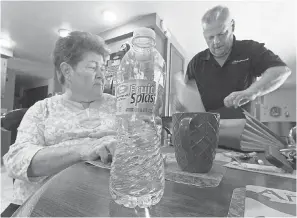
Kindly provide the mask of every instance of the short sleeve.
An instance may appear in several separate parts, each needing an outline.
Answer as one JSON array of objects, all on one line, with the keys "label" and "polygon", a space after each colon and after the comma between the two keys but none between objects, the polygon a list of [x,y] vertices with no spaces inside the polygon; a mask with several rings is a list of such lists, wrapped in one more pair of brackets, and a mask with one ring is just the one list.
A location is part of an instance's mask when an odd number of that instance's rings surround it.
[{"label": "short sleeve", "polygon": [[270,50],[266,48],[264,43],[260,43],[253,41],[253,42],[250,48],[252,49],[252,70],[251,72],[253,76],[258,77],[262,75],[268,68],[279,66],[286,66],[286,65],[281,59],[278,55],[275,54]]},{"label": "short sleeve", "polygon": [[28,110],[24,116],[19,126],[16,140],[14,144],[10,146],[8,153],[4,155],[3,160],[5,166],[10,176],[17,179],[24,180],[28,182],[37,182],[46,178],[44,177],[36,177],[32,178],[27,176],[27,171],[30,164],[35,154],[41,149],[45,147],[44,134],[44,126],[43,122],[45,113],[43,103],[42,101],[36,103],[31,107]]},{"label": "short sleeve", "polygon": [[186,75],[188,78],[188,80],[192,80],[195,79],[196,66],[195,61],[195,56],[189,63],[187,67]]}]

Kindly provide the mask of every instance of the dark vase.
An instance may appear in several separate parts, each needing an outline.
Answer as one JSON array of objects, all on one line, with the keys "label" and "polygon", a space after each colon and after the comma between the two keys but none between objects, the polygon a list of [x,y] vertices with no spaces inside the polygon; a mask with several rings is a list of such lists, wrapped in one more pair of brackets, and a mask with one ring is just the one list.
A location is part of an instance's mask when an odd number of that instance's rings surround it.
[{"label": "dark vase", "polygon": [[175,149],[175,154],[177,162],[180,168],[184,171],[195,173],[205,173],[209,172],[212,167],[216,152],[216,149],[218,145],[219,137],[219,131],[220,115],[217,113],[200,112],[202,113],[177,113],[173,114],[172,118],[173,126],[173,134],[172,138]]}]

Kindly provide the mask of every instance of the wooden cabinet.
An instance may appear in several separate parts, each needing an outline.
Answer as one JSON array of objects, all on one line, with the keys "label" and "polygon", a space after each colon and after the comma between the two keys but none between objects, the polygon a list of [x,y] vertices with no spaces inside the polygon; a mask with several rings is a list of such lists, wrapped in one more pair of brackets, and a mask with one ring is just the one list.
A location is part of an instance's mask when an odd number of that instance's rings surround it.
[{"label": "wooden cabinet", "polygon": [[262,122],[296,122],[296,85],[283,85],[278,89],[266,95],[260,97],[256,103],[256,115],[258,119]]},{"label": "wooden cabinet", "polygon": [[[7,89],[7,85],[10,85],[8,84],[7,83],[8,79],[7,70],[7,62],[9,58],[13,57],[13,50],[11,49],[0,46],[1,62],[1,101],[1,113],[3,113],[12,108],[8,107],[12,104],[7,104],[7,99],[11,96],[5,96],[5,93]],[[14,90],[14,85],[13,88]],[[13,74],[12,76],[14,76]],[[10,90],[10,87],[9,88]]]},{"label": "wooden cabinet", "polygon": [[168,92],[168,109],[167,107],[168,112],[168,116],[172,116],[172,115],[175,111],[173,100],[176,95],[176,89],[174,80],[175,74],[179,73],[184,71],[185,60],[183,56],[176,48],[173,44],[170,44],[170,55],[169,72],[170,72],[168,80],[169,89]]},{"label": "wooden cabinet", "polygon": [[132,38],[134,30],[140,27],[146,27],[150,28],[154,30],[156,34],[156,48],[165,60],[166,64],[167,73],[165,89],[164,97],[165,101],[165,106],[163,110],[162,116],[171,116],[172,114],[171,106],[172,104],[171,100],[173,95],[175,94],[175,89],[173,81],[173,75],[176,73],[182,71],[183,73],[186,65],[185,52],[178,42],[172,33],[169,37],[165,34],[165,30],[161,26],[162,21],[156,13],[153,14],[145,15],[138,19],[127,23],[118,27],[108,30],[99,34],[106,42],[111,50],[111,52],[117,52],[120,48],[122,44],[126,42],[130,42]]},{"label": "wooden cabinet", "polygon": [[7,76],[7,60],[6,58],[2,58],[1,56],[1,102],[4,97],[5,89],[6,80]]}]

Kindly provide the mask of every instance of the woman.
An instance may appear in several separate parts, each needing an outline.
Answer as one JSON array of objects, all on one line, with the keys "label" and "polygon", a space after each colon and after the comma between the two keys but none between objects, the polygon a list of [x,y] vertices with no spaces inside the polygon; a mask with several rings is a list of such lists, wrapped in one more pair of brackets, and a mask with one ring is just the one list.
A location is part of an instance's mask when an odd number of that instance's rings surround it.
[{"label": "woman", "polygon": [[16,179],[14,183],[14,204],[20,205],[38,189],[51,176],[72,165],[81,161],[94,160],[99,158],[106,163],[109,156],[113,154],[115,146],[115,139],[114,137],[116,128],[115,111],[115,100],[114,96],[103,93],[104,83],[104,75],[105,69],[104,65],[105,59],[108,54],[108,50],[103,40],[97,36],[84,32],[74,31],[67,37],[58,39],[56,43],[53,56],[55,69],[57,76],[65,91],[63,95],[56,95],[38,102],[28,109],[18,129],[18,133],[16,141],[10,148],[8,152],[3,158],[5,166],[10,176]]}]

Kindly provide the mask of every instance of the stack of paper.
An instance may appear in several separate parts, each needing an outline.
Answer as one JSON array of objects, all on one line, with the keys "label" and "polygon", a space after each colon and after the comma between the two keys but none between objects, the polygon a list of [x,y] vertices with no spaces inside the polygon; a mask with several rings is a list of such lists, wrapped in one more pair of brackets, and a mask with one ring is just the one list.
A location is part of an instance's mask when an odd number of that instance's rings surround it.
[{"label": "stack of paper", "polygon": [[269,188],[258,186],[247,185],[246,188],[245,208],[244,217],[296,217],[296,192],[293,192],[285,190]]},{"label": "stack of paper", "polygon": [[269,146],[273,146],[279,148],[279,149],[284,148],[285,144],[286,144],[283,139],[273,132],[270,129],[255,118],[245,111],[244,112],[244,113],[246,117],[246,124],[241,137],[241,148],[244,150],[254,149],[263,150],[267,148]]},{"label": "stack of paper", "polygon": [[243,112],[245,116],[245,119],[225,119],[220,121],[219,144],[221,146],[231,148],[242,151],[265,151],[268,146],[272,146],[276,147],[280,149],[284,148],[285,144],[284,140],[270,130],[263,124],[257,120],[244,110]]},{"label": "stack of paper", "polygon": [[283,170],[274,166],[261,165],[257,164],[253,164],[245,163],[239,164],[235,162],[231,162],[224,165],[224,166],[229,168],[243,170],[253,172],[270,175],[287,178],[296,179],[296,170],[295,170],[291,173],[284,172]]}]

